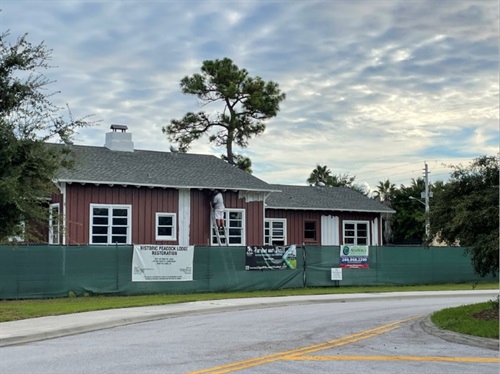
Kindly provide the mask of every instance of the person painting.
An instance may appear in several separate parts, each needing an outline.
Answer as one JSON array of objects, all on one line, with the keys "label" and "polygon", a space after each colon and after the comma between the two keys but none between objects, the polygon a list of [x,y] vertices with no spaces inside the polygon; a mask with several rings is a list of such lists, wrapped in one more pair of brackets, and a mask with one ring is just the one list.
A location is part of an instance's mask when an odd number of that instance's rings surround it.
[{"label": "person painting", "polygon": [[225,208],[222,194],[218,189],[214,190],[214,194],[211,203],[211,205],[214,210],[214,214],[216,222],[219,232],[224,232],[224,212]]}]

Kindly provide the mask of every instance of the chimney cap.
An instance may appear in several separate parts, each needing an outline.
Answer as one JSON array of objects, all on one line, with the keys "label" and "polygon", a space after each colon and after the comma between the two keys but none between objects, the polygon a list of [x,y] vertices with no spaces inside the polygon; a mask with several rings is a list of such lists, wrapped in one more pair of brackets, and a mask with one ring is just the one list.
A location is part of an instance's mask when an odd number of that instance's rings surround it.
[{"label": "chimney cap", "polygon": [[116,132],[120,130],[122,132],[127,132],[125,131],[129,128],[125,125],[113,124],[109,128]]}]

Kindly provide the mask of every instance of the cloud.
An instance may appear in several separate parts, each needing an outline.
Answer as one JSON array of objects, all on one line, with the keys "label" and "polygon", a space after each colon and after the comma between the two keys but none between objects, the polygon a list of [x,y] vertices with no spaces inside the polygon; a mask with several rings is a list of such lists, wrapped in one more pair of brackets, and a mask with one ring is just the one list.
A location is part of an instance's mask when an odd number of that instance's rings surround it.
[{"label": "cloud", "polygon": [[[103,145],[105,133],[113,122],[128,124],[137,148],[167,150],[169,143],[161,130],[171,119],[180,118],[187,112],[201,110],[196,99],[182,94],[179,85],[181,78],[198,72],[204,60],[228,57],[251,75],[278,82],[287,97],[277,117],[268,121],[266,133],[251,140],[249,148],[236,150],[252,158],[254,175],[272,183],[303,184],[316,163],[327,165],[333,172],[357,175],[357,180],[373,185],[387,178],[402,182],[421,176],[422,162],[431,160],[437,174],[446,174],[439,160],[449,163],[467,161],[478,155],[498,153],[498,30],[498,3],[493,1],[346,1],[248,1],[242,2],[208,1],[92,2],[84,1],[23,1],[3,0],[0,18],[2,29],[11,29],[11,37],[27,33],[34,44],[43,41],[53,50],[53,64],[59,67],[48,72],[48,77],[56,81],[51,88],[62,93],[53,97],[60,106],[69,103],[75,117],[91,114],[103,121],[99,127],[81,130],[76,143]],[[224,150],[215,148],[204,138],[192,144],[191,152],[221,154]]]}]

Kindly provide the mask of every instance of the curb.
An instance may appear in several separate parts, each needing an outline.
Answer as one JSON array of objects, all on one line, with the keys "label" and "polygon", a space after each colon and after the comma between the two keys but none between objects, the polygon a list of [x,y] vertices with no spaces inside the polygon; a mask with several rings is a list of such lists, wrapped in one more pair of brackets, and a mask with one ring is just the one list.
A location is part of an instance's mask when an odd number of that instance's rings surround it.
[{"label": "curb", "polygon": [[478,347],[485,348],[498,351],[500,345],[497,339],[486,338],[468,335],[442,329],[433,324],[431,320],[429,315],[423,319],[420,323],[421,326],[424,331],[434,336],[438,337],[447,341],[456,343]]}]

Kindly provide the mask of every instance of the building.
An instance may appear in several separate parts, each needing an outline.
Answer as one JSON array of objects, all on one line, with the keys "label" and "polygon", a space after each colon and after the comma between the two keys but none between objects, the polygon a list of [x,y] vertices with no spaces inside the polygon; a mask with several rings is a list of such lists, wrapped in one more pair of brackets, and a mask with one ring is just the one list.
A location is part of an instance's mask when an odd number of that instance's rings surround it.
[{"label": "building", "polygon": [[281,192],[272,192],[266,200],[265,223],[266,233],[265,244],[290,244],[297,243],[313,245],[337,245],[344,244],[367,245],[382,245],[382,215],[395,213],[395,211],[375,200],[369,198],[351,188],[343,187],[272,185],[273,189]]},{"label": "building", "polygon": [[344,241],[361,244],[364,240],[371,245],[381,244],[381,214],[394,212],[385,206],[350,189],[341,188],[271,185],[214,156],[185,153],[135,150],[131,135],[126,126],[112,125],[103,147],[70,145],[76,166],[70,170],[62,170],[56,182],[59,192],[53,195],[50,204],[51,215],[48,240],[50,244],[77,245],[148,244],[218,246],[212,225],[210,201],[214,189],[222,190],[226,207],[226,225],[228,229],[228,246],[275,244],[295,244],[334,245]]}]

